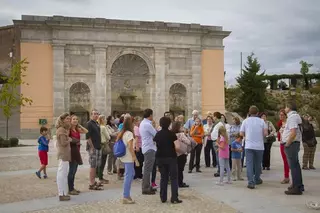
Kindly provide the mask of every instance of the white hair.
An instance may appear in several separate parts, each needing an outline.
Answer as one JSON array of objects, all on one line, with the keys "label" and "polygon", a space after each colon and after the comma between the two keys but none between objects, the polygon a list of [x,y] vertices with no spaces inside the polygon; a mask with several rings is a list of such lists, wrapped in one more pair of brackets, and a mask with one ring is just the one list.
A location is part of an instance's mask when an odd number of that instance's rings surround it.
[{"label": "white hair", "polygon": [[195,115],[200,113],[196,110],[193,110],[192,115]]}]

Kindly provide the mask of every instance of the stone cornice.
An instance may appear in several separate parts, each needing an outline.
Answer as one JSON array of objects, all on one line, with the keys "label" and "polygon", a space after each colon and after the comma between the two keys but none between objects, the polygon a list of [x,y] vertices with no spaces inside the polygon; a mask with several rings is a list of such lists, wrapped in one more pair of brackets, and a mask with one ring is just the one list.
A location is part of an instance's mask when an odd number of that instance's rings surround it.
[{"label": "stone cornice", "polygon": [[228,37],[231,32],[222,30],[224,29],[220,26],[206,26],[198,24],[169,23],[165,22],[155,22],[139,21],[121,20],[117,20],[97,18],[79,18],[73,17],[55,16],[51,17],[47,16],[36,16],[22,15],[22,20],[14,20],[14,25],[24,28],[34,27],[41,28],[62,29],[66,28],[71,29],[99,30],[104,29],[127,30],[132,31],[148,31],[155,32],[153,31],[161,32],[181,34],[185,33],[192,34],[199,34],[210,37],[212,36],[222,38]]}]

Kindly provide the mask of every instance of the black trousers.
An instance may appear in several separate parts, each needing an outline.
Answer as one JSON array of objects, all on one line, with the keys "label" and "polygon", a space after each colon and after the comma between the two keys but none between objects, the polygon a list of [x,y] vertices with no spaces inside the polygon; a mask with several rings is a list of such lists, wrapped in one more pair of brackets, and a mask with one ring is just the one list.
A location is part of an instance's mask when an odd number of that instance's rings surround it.
[{"label": "black trousers", "polygon": [[138,179],[136,178],[142,179],[143,175],[142,168],[143,168],[144,156],[142,153],[142,151],[141,147],[139,151],[135,151],[136,156],[139,163],[140,164],[138,168],[135,164],[135,174],[134,179]]},{"label": "black trousers", "polygon": [[[189,164],[189,170],[193,170],[193,169],[195,166],[197,170],[198,169],[200,168],[200,158],[203,144],[202,146],[202,144],[198,144],[191,152]],[[194,161],[195,159],[196,163],[194,165]]]},{"label": "black trousers", "polygon": [[177,166],[177,158],[157,158],[157,164],[159,168],[161,174],[160,185],[160,197],[163,202],[167,201],[167,191],[169,178],[170,176],[171,186],[171,201],[176,201],[178,198],[178,191]]},{"label": "black trousers", "polygon": [[264,151],[263,156],[262,167],[268,167],[266,168],[270,167],[271,150],[272,144],[273,143],[264,143]]},{"label": "black trousers", "polygon": [[206,167],[210,167],[211,161],[210,154],[211,152],[212,158],[212,163],[213,167],[216,167],[217,165],[216,159],[216,155],[215,151],[213,147],[213,141],[211,140],[207,140],[207,141],[206,145],[204,149],[205,161]]},{"label": "black trousers", "polygon": [[232,156],[231,145],[229,145],[229,165],[230,171],[232,168]]},{"label": "black trousers", "polygon": [[101,157],[101,162],[100,166],[96,168],[96,175],[99,179],[100,180],[104,179],[103,178],[103,174],[107,160],[108,154],[102,154]]},{"label": "black trousers", "polygon": [[182,186],[184,182],[183,181],[184,178],[183,173],[187,160],[187,155],[183,154],[183,155],[178,156],[177,160],[178,170],[178,185],[181,186]]}]

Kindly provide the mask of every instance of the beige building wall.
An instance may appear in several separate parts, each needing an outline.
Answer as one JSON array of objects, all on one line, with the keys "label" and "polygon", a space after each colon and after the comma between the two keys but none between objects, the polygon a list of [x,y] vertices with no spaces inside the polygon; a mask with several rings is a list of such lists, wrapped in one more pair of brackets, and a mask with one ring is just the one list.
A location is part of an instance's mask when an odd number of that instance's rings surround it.
[{"label": "beige building wall", "polygon": [[205,117],[208,110],[213,112],[218,111],[225,114],[225,108],[224,73],[224,50],[203,50],[202,53],[202,112],[202,116]]},{"label": "beige building wall", "polygon": [[25,78],[24,80],[30,85],[21,85],[21,93],[27,97],[29,97],[33,100],[33,104],[31,106],[27,106],[21,107],[21,113],[20,117],[21,125],[21,131],[23,132],[40,128],[39,119],[48,119],[48,127],[52,124],[53,114],[53,63],[52,48],[50,44],[32,43],[21,43],[21,59],[26,58],[29,63]]}]

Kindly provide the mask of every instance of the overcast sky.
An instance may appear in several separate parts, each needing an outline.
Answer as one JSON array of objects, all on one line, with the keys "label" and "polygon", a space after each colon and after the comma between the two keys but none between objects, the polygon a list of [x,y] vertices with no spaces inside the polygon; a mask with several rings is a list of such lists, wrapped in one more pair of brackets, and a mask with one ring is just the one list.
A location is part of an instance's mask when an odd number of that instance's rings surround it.
[{"label": "overcast sky", "polygon": [[12,24],[12,19],[20,19],[22,14],[45,15],[58,15],[84,17],[96,17],[116,19],[122,19],[192,23],[223,26],[225,30],[232,31],[231,35],[225,39],[225,69],[227,73],[227,81],[230,85],[235,83],[235,77],[240,73],[240,52],[243,52],[244,63],[248,54],[253,51],[259,59],[267,74],[296,73],[300,70],[299,60],[304,60],[315,65],[311,71],[320,71],[320,0],[227,0],[223,1],[213,0],[163,0],[159,1],[147,0],[120,0],[116,1],[102,0],[0,0],[0,26]]}]

